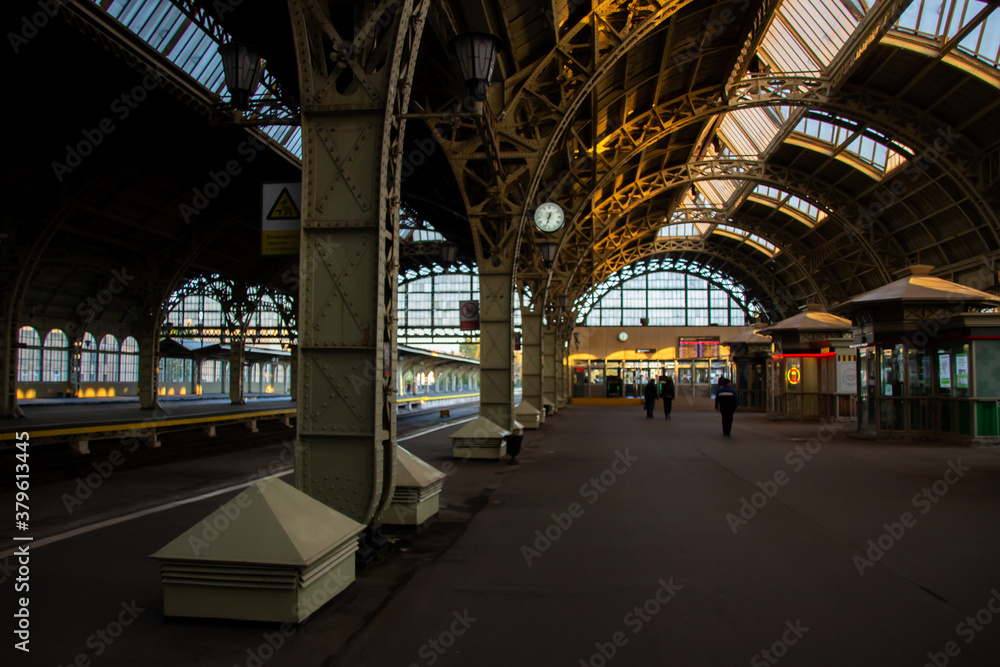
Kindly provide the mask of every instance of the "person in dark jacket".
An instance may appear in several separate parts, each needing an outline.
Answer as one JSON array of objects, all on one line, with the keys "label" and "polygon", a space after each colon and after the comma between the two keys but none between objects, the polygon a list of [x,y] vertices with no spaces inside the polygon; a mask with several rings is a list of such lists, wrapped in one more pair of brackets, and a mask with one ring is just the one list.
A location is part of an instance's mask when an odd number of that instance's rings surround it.
[{"label": "person in dark jacket", "polygon": [[730,380],[726,378],[720,378],[715,400],[715,409],[721,413],[722,419],[723,436],[730,436],[733,420],[733,416],[737,406],[737,392],[731,385]]},{"label": "person in dark jacket", "polygon": [[666,419],[671,419],[672,402],[675,397],[675,386],[672,378],[668,376],[661,376],[659,384],[660,396],[664,402],[664,411]]},{"label": "person in dark jacket", "polygon": [[644,390],[644,403],[647,413],[647,418],[653,418],[653,412],[658,394],[657,386],[653,378],[651,377]]}]

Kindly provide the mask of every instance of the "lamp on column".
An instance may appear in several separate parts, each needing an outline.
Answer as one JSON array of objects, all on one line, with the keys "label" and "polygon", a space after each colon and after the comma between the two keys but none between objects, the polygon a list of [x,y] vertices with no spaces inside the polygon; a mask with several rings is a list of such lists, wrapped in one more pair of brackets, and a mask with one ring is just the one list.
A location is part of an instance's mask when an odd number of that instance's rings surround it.
[{"label": "lamp on column", "polygon": [[540,243],[538,246],[539,252],[543,262],[543,265],[547,268],[551,268],[558,250],[558,245],[555,243]]},{"label": "lamp on column", "polygon": [[487,100],[487,89],[490,83],[496,60],[496,56],[503,43],[497,36],[487,33],[473,32],[459,35],[451,40],[451,46],[457,56],[461,69],[463,78],[467,85],[469,95],[477,101],[481,102]]},{"label": "lamp on column", "polygon": [[259,86],[264,69],[264,61],[258,49],[252,46],[235,42],[230,42],[220,46],[218,50],[222,59],[226,85],[232,99],[232,106],[238,110],[248,110],[250,106],[250,98]]}]

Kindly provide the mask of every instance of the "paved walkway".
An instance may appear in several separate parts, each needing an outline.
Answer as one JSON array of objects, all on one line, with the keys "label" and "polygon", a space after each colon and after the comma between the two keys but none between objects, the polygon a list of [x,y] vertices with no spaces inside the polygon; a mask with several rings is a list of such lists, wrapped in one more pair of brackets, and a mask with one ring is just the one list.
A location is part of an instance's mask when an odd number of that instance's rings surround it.
[{"label": "paved walkway", "polygon": [[[726,439],[707,401],[676,402],[673,420],[646,419],[640,407],[570,407],[527,436],[520,467],[484,462],[462,462],[446,482],[442,518],[385,565],[363,574],[345,593],[297,629],[195,620],[163,620],[157,565],[145,557],[226,500],[213,498],[45,546],[32,555],[33,655],[4,665],[69,665],[80,654],[94,665],[293,665],[306,667],[632,665],[805,665],[810,666],[997,665],[1000,641],[1000,451],[925,444],[903,445],[861,441],[830,433],[830,426],[768,422],[760,415],[738,414],[732,437]],[[449,459],[447,429],[405,443],[407,447],[438,467]],[[133,602],[144,611],[111,643],[94,633],[107,628]]]}]

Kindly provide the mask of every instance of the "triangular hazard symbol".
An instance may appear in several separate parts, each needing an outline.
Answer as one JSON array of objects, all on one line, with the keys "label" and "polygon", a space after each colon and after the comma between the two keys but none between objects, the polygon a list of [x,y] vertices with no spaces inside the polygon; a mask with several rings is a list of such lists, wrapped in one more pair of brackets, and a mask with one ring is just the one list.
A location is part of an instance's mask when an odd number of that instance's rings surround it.
[{"label": "triangular hazard symbol", "polygon": [[296,206],[287,188],[283,188],[265,219],[272,220],[300,219],[300,211]]}]

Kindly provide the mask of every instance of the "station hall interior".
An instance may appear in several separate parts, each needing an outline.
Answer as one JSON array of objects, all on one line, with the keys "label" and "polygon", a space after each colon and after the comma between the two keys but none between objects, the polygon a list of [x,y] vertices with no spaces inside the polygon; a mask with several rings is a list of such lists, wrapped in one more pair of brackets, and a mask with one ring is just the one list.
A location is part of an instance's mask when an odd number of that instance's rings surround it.
[{"label": "station hall interior", "polygon": [[[0,533],[0,583],[11,591],[6,664],[274,664],[373,665],[611,664],[992,665],[1000,651],[1000,530],[1000,27],[1000,2],[989,0],[20,0],[3,5],[8,87],[21,104],[4,144],[5,205],[0,213],[1,497],[14,515]],[[718,389],[727,383],[737,391],[733,438],[720,438]],[[498,622],[524,638],[521,649],[484,630]],[[55,620],[67,595],[79,608],[62,631]],[[647,385],[655,386],[655,421],[644,420]],[[90,634],[118,623],[121,641]]]}]

